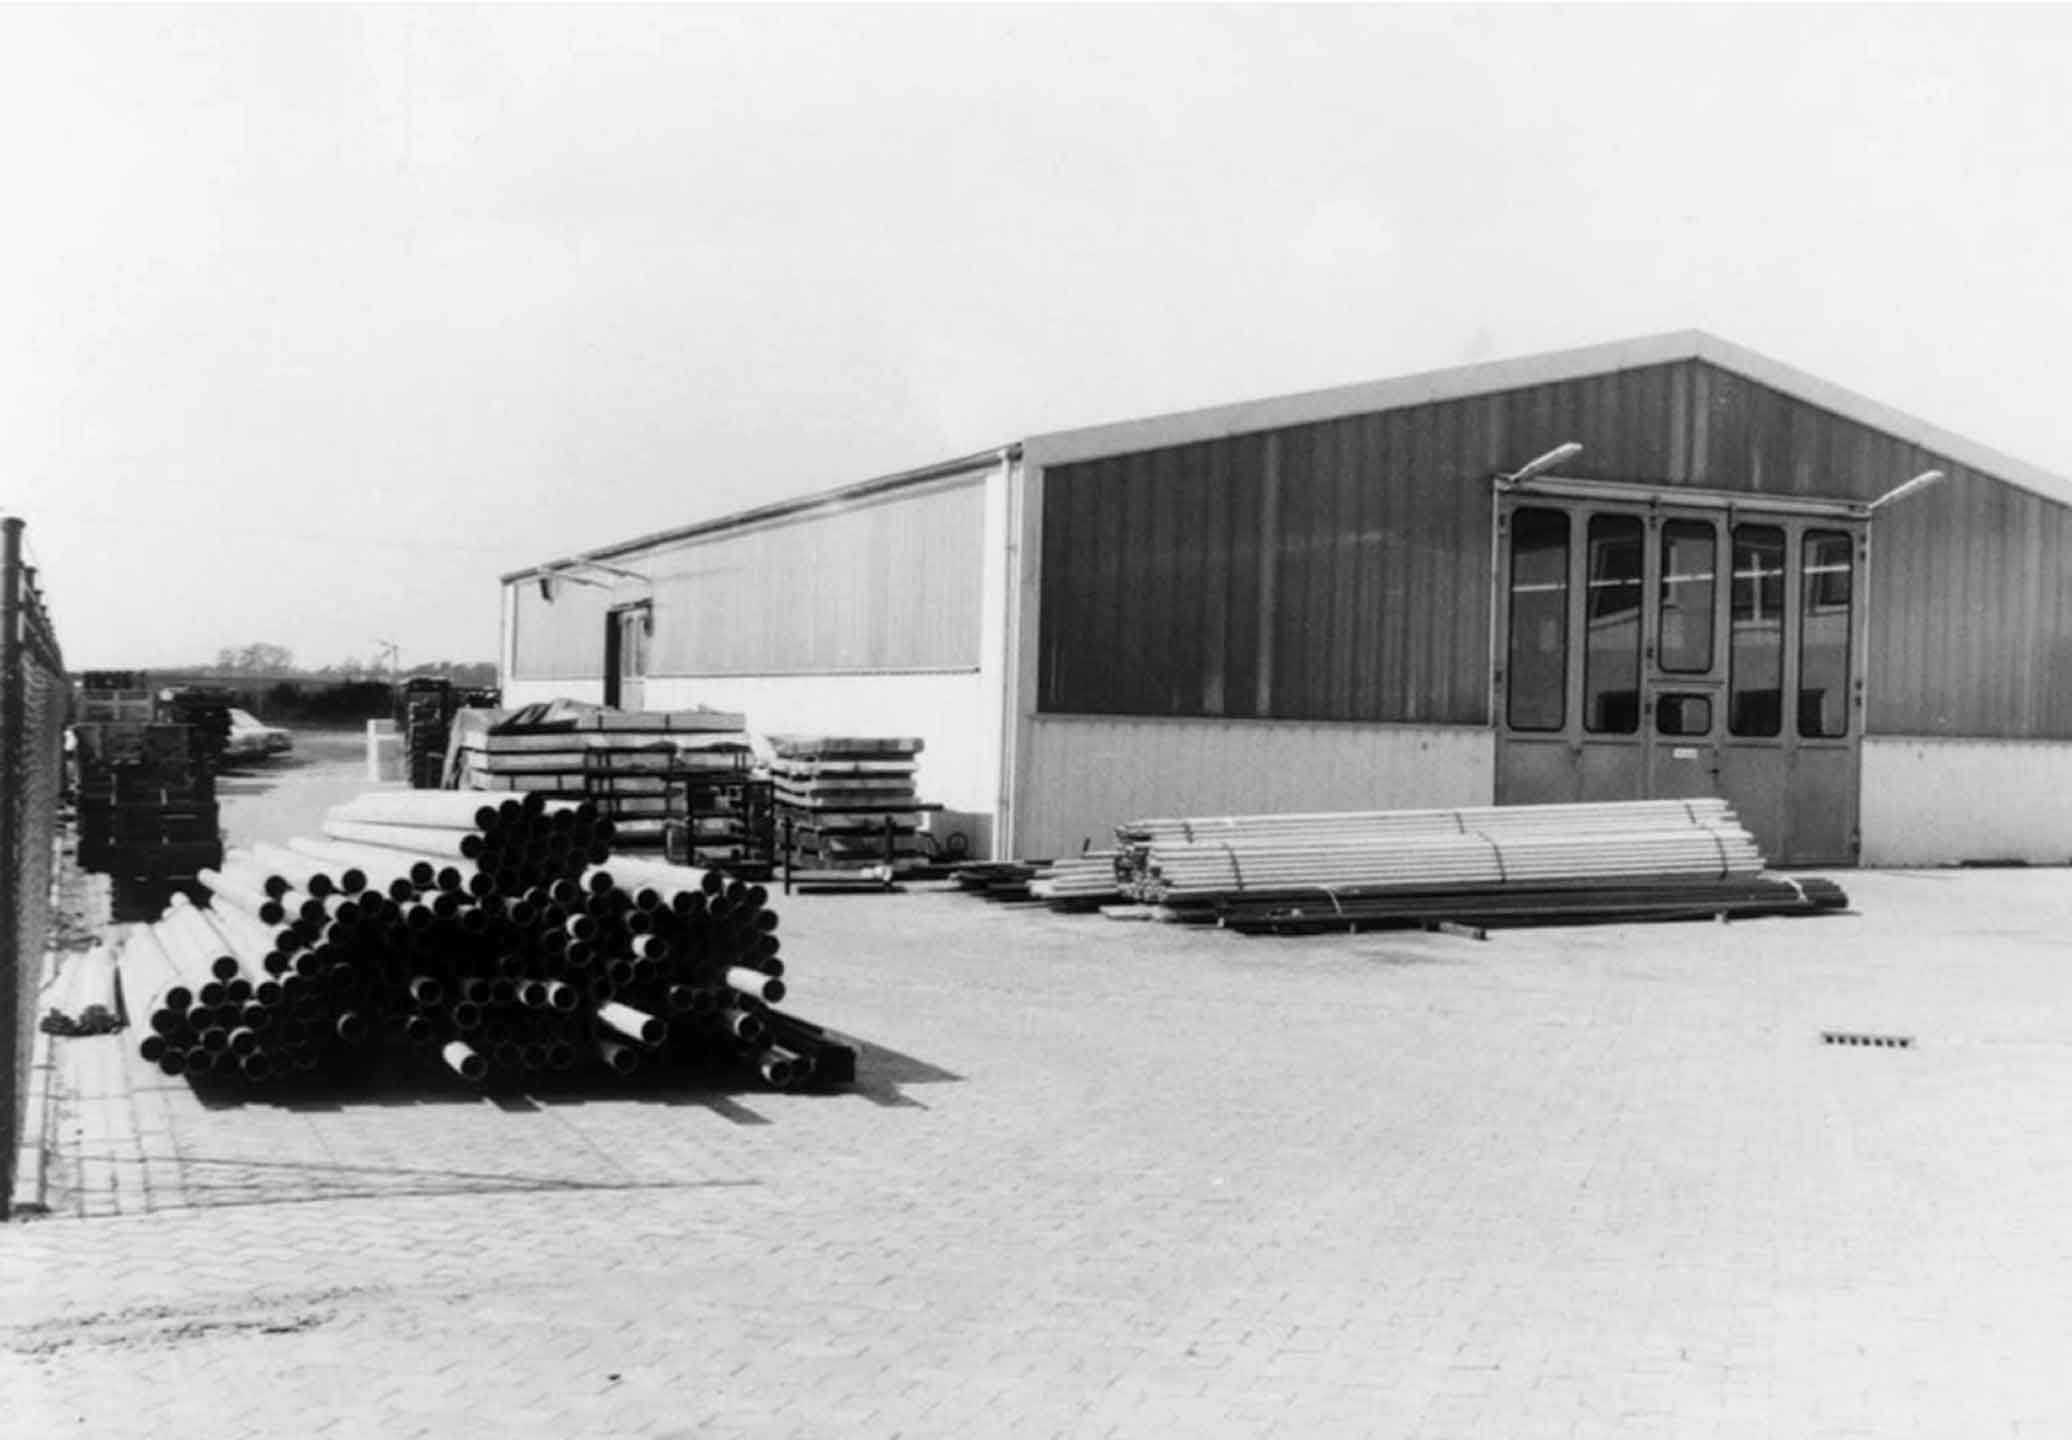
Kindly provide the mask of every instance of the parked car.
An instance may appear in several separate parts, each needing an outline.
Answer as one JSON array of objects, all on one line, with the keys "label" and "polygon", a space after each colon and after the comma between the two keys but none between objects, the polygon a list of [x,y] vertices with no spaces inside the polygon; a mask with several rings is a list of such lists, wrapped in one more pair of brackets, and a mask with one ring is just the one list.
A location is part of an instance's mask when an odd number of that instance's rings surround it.
[{"label": "parked car", "polygon": [[246,710],[233,707],[229,710],[231,725],[223,753],[226,760],[238,761],[264,759],[293,749],[291,733],[284,728],[264,724]]}]

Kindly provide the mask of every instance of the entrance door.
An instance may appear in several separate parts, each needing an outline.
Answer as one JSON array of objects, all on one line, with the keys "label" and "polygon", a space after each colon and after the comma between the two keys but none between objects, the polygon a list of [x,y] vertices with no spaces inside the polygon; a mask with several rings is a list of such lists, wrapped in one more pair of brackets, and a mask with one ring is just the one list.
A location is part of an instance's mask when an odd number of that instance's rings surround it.
[{"label": "entrance door", "polygon": [[644,681],[647,673],[652,610],[649,602],[610,610],[606,617],[604,680],[604,705],[633,712],[644,709]]},{"label": "entrance door", "polygon": [[1496,694],[1499,804],[1721,796],[1728,800],[1772,863],[1845,864],[1855,862],[1857,743],[1862,708],[1855,575],[1861,558],[1861,526],[1855,520],[1680,504],[1666,495],[1630,499],[1506,497],[1500,509],[1499,640]]}]

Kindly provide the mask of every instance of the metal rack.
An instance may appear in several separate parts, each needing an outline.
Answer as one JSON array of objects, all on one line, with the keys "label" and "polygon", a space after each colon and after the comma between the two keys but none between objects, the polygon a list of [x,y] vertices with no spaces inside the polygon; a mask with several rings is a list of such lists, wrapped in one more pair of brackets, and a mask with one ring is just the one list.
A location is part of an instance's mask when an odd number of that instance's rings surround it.
[{"label": "metal rack", "polygon": [[727,870],[742,879],[767,879],[776,867],[776,827],[772,782],[766,778],[724,777],[705,772],[672,775],[666,790],[670,813],[663,826],[664,855],[669,863]]}]

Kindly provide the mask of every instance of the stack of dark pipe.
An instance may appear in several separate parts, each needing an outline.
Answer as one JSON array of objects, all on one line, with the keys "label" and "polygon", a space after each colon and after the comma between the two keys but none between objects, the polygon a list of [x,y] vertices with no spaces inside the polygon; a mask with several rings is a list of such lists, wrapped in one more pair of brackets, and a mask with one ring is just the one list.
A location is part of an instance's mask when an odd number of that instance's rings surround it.
[{"label": "stack of dark pipe", "polygon": [[613,858],[610,823],[583,803],[445,792],[380,792],[329,812],[322,837],[234,852],[203,878],[211,893],[206,909],[178,902],[161,923],[134,932],[124,968],[143,972],[154,1003],[142,1052],[169,1074],[234,1071],[248,1080],[345,1067],[390,1044],[413,1046],[470,1081],[535,1072],[629,1073],[644,1066],[723,1060],[747,1063],[774,1087],[853,1079],[853,1053],[810,1024],[772,1008],[785,996],[775,917],[764,890],[711,871]]}]

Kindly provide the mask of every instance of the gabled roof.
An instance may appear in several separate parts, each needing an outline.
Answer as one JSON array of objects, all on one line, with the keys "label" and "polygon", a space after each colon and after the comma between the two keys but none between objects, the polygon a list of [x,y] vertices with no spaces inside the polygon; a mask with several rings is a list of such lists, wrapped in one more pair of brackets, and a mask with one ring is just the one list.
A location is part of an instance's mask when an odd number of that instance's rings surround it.
[{"label": "gabled roof", "polygon": [[1036,435],[1024,442],[645,535],[505,574],[504,583],[777,520],[861,502],[907,488],[984,469],[1018,457],[1033,466],[1049,466],[1441,401],[1467,398],[1662,364],[1698,360],[1901,440],[2054,502],[2072,507],[2072,481],[1704,331],[1686,330],[1524,357],[1453,367],[1394,378]]},{"label": "gabled roof", "polygon": [[2059,503],[2072,506],[2072,481],[1703,331],[1686,330],[1514,359],[1472,364],[1395,378],[1034,436],[1024,443],[1027,463],[1047,466],[1435,402],[1467,398],[1656,365],[1699,360]]}]

